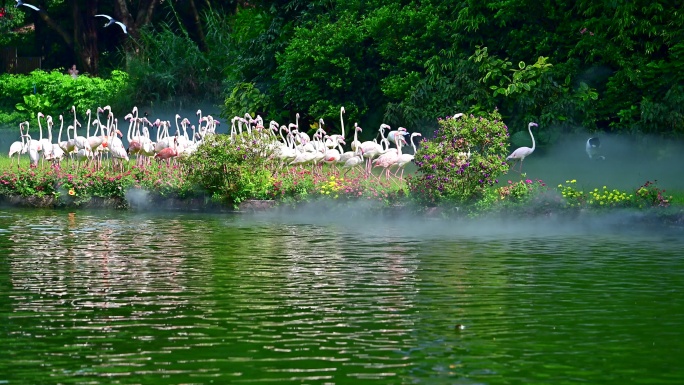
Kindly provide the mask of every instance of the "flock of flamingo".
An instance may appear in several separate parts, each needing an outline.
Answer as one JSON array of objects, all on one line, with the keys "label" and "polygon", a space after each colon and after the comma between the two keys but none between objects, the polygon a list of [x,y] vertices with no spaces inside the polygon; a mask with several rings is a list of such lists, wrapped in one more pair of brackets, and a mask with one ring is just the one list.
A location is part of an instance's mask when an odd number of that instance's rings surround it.
[{"label": "flock of flamingo", "polygon": [[[129,122],[126,138],[129,146],[124,145],[122,133],[110,106],[98,107],[94,117],[90,109],[86,111],[87,123],[84,128],[86,136],[79,136],[79,127],[83,126],[77,118],[76,109],[72,105],[73,121],[64,131],[64,117],[59,115],[60,126],[56,141],[53,137],[53,118],[42,113],[36,114],[40,137],[34,140],[29,133],[29,121],[20,123],[20,140],[11,144],[9,154],[13,164],[16,156],[18,168],[21,154],[28,154],[30,167],[34,168],[47,161],[58,167],[62,161],[75,162],[77,169],[83,163],[101,168],[103,157],[110,156],[112,169],[119,169],[122,173],[130,161],[130,156],[136,156],[136,167],[147,167],[153,158],[165,162],[169,165],[178,157],[190,155],[198,149],[208,135],[216,135],[216,127],[221,123],[210,115],[202,116],[201,110],[197,110],[198,126],[192,125],[189,119],[175,115],[175,134],[170,134],[171,121],[157,119],[152,123],[145,114],[141,117],[136,106],[123,118]],[[380,140],[358,141],[358,135],[363,129],[354,123],[354,135],[347,152],[346,147],[344,117],[345,109],[341,106],[340,113],[341,134],[327,134],[322,118],[312,137],[299,129],[299,114],[296,114],[296,121],[287,125],[271,121],[267,130],[260,115],[253,118],[248,114],[232,117],[229,138],[231,144],[246,146],[264,144],[259,155],[279,159],[281,166],[311,166],[313,173],[320,174],[324,163],[329,165],[336,175],[340,172],[339,168],[346,169],[344,176],[353,169],[363,167],[365,177],[373,175],[373,168],[381,168],[387,180],[394,178],[403,179],[405,166],[413,161],[416,150],[415,138],[422,135],[416,132],[409,134],[404,126],[392,131],[388,124],[381,124],[379,130]],[[522,169],[522,161],[534,151],[534,138],[530,129],[537,123],[530,123],[528,128],[533,144],[531,148],[523,147],[516,149],[506,160],[519,161]],[[414,153],[404,153],[402,148],[410,143]],[[471,156],[469,151],[457,155],[465,161]],[[43,119],[47,127],[47,136],[43,136]],[[157,128],[155,141],[151,136],[152,128]],[[66,130],[66,140],[62,140],[62,134]],[[464,114],[456,114],[453,118],[460,118]],[[100,114],[105,114],[105,121]],[[91,125],[94,129],[91,135]]]},{"label": "flock of flamingo", "polygon": [[[21,154],[28,154],[30,167],[37,167],[48,162],[59,166],[63,161],[75,162],[77,168],[84,163],[101,167],[103,156],[111,157],[112,168],[123,170],[130,161],[130,157],[136,156],[136,166],[145,167],[154,159],[170,162],[178,157],[191,155],[202,144],[207,136],[216,134],[216,126],[221,123],[210,115],[205,116],[198,110],[199,121],[197,126],[190,124],[190,120],[176,115],[175,135],[170,133],[171,122],[157,119],[153,123],[146,116],[140,116],[137,106],[123,118],[129,122],[126,138],[128,143],[126,147],[118,122],[109,106],[98,107],[94,116],[90,110],[86,111],[87,121],[85,128],[78,119],[75,107],[71,108],[74,121],[65,128],[65,118],[59,115],[60,125],[56,140],[53,135],[53,117],[37,113],[38,139],[34,139],[29,133],[30,122],[26,121],[19,124],[20,140],[10,146],[9,155],[13,164],[16,156],[18,167]],[[248,114],[231,118],[230,142],[245,145],[262,141],[267,144],[268,154],[263,155],[279,159],[282,165],[311,167],[314,173],[320,172],[324,163],[330,165],[336,174],[340,169],[346,169],[344,175],[354,168],[363,167],[366,176],[372,175],[373,167],[381,168],[388,180],[393,176],[402,180],[405,166],[413,160],[416,147],[414,140],[420,133],[410,134],[410,144],[413,148],[413,154],[403,153],[402,148],[409,144],[405,138],[409,134],[403,126],[393,131],[387,123],[379,127],[380,140],[359,141],[358,136],[362,129],[355,123],[353,140],[349,151],[345,151],[344,106],[340,110],[341,134],[329,134],[325,131],[323,118],[319,120],[319,125],[312,137],[299,129],[299,114],[296,114],[296,121],[287,125],[271,121],[267,130],[260,115],[253,118]],[[79,128],[85,130],[85,136],[79,135]],[[156,139],[150,136],[156,127]],[[46,135],[43,129],[43,119],[46,125]],[[64,131],[67,137],[63,141]]]},{"label": "flock of flamingo", "polygon": [[[30,167],[33,168],[48,161],[55,165],[60,165],[62,161],[75,161],[78,168],[82,163],[94,164],[101,168],[103,156],[110,156],[112,167],[123,170],[130,160],[129,156],[136,156],[136,165],[143,167],[153,159],[164,160],[168,163],[174,158],[183,154],[190,154],[197,149],[207,134],[215,133],[216,126],[219,122],[210,116],[201,116],[201,109],[196,113],[200,116],[198,128],[192,125],[193,135],[188,135],[188,125],[190,121],[186,118],[179,123],[180,116],[176,114],[176,135],[169,135],[170,121],[157,120],[152,123],[146,116],[140,117],[136,106],[124,119],[130,121],[127,133],[128,148],[124,145],[122,132],[118,129],[118,119],[113,116],[110,106],[98,107],[94,118],[90,109],[86,111],[88,122],[84,128],[86,136],[79,135],[79,128],[83,124],[77,119],[76,110],[72,105],[71,111],[74,115],[73,122],[64,130],[64,117],[59,115],[60,126],[56,141],[53,137],[53,118],[42,113],[37,113],[37,121],[39,129],[39,139],[33,139],[29,133],[30,122],[26,121],[19,124],[21,141],[12,142],[9,153],[13,165],[16,156],[18,167],[21,154],[28,154]],[[157,128],[156,142],[150,136],[153,127]],[[46,120],[47,136],[43,135],[42,120]],[[62,140],[62,132],[66,131],[67,140]],[[100,116],[103,112],[107,118],[104,122]],[[92,135],[90,126],[94,127]]]},{"label": "flock of flamingo", "polygon": [[[314,172],[320,172],[323,164],[329,164],[336,174],[339,167],[346,170],[344,176],[352,169],[363,166],[366,176],[372,175],[372,167],[382,168],[388,180],[391,176],[391,168],[395,169],[394,176],[403,179],[404,167],[413,160],[416,149],[415,138],[421,136],[420,132],[410,134],[410,143],[413,148],[413,154],[403,153],[402,147],[409,144],[404,137],[409,135],[405,127],[400,127],[396,130],[391,130],[390,126],[382,123],[379,129],[380,141],[376,139],[362,142],[358,140],[358,135],[363,129],[355,123],[354,128],[354,136],[349,146],[349,151],[343,150],[346,145],[344,118],[345,109],[341,106],[340,113],[341,134],[328,134],[323,127],[325,123],[321,118],[312,139],[306,132],[299,131],[299,114],[296,114],[296,121],[287,125],[280,125],[275,121],[271,121],[266,132],[277,139],[272,142],[273,155],[281,160],[281,164],[296,165],[311,165]],[[248,133],[252,136],[252,122],[257,133],[264,129],[263,122],[259,116],[253,120],[247,114],[244,118],[235,116],[232,120],[231,136],[241,133],[243,124],[247,127]],[[396,147],[391,149],[391,143]]]}]

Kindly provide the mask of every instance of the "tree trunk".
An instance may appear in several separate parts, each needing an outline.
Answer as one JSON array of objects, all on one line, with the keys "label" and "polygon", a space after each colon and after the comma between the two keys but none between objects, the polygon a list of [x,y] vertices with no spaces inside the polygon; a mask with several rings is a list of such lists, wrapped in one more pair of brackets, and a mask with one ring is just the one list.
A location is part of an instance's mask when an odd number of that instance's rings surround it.
[{"label": "tree trunk", "polygon": [[196,31],[197,35],[198,45],[201,51],[206,52],[208,51],[205,34],[203,29],[198,11],[194,0],[189,0],[189,3],[192,15],[192,19],[194,23],[194,27]]},{"label": "tree trunk", "polygon": [[75,52],[79,60],[82,71],[94,75],[98,75],[99,67],[99,56],[98,43],[95,14],[97,14],[99,0],[85,0],[87,1],[72,0],[72,10],[74,29]]},{"label": "tree trunk", "polygon": [[[128,8],[126,0],[116,0],[115,6],[117,17],[127,26],[129,35],[133,40],[137,40],[140,36],[139,32],[142,27],[151,22],[155,7],[159,2],[161,0],[139,0],[137,10],[139,11],[135,17],[132,16]],[[133,44],[127,44],[126,47],[129,52],[133,49]]]}]

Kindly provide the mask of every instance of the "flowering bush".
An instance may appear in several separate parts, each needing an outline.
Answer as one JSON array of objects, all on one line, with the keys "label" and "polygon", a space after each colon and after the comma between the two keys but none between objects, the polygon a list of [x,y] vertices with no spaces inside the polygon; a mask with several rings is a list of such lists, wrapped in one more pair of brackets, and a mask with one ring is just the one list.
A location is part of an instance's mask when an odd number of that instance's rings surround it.
[{"label": "flowering bush", "polygon": [[394,183],[393,181],[379,180],[372,178],[367,179],[362,176],[351,174],[347,179],[330,172],[329,168],[324,167],[322,173],[314,174],[308,169],[301,169],[297,166],[289,169],[275,177],[273,182],[272,197],[281,199],[285,203],[297,202],[308,199],[328,199],[342,203],[361,200],[379,204],[380,207],[386,207],[405,202],[407,197],[406,185]]},{"label": "flowering bush", "polygon": [[669,206],[673,196],[664,196],[665,190],[657,187],[656,182],[647,181],[635,191],[635,202],[640,207],[647,206],[652,206],[665,207]]},{"label": "flowering bush", "polygon": [[577,182],[574,178],[573,180],[566,180],[566,185],[562,184],[558,184],[558,188],[564,200],[564,205],[567,207],[580,207],[585,205],[587,201],[587,196],[583,190],[579,190],[575,187]]},{"label": "flowering bush", "polygon": [[507,185],[496,188],[490,188],[483,195],[473,206],[475,212],[501,212],[507,210],[514,209],[517,211],[524,207],[526,211],[533,211],[546,210],[555,205],[554,199],[550,199],[550,190],[546,184],[541,180],[532,181],[530,178],[516,182],[509,180]]},{"label": "flowering bush", "polygon": [[200,187],[217,200],[230,202],[235,204],[249,198],[264,199],[273,195],[273,181],[270,169],[274,166],[270,155],[271,141],[265,137],[257,139],[249,137],[245,132],[233,140],[229,135],[213,135],[206,137],[204,143],[189,157],[183,159],[182,164],[186,167],[188,180],[193,184]]},{"label": "flowering bush", "polygon": [[54,197],[56,205],[79,205],[89,202],[92,197],[119,199],[123,204],[127,191],[131,188],[140,188],[151,192],[152,196],[186,198],[199,193],[183,176],[183,172],[179,166],[169,167],[164,164],[154,164],[144,169],[134,167],[124,172],[114,171],[107,167],[100,169],[84,167],[77,169],[69,167],[42,167],[14,172],[6,171],[0,175],[0,196],[45,197]]},{"label": "flowering bush", "polygon": [[577,180],[566,180],[566,184],[559,184],[558,187],[564,200],[565,206],[578,208],[583,207],[607,208],[630,207],[667,207],[672,197],[666,197],[664,194],[665,190],[659,189],[654,182],[648,181],[637,189],[634,194],[614,189],[609,189],[604,185],[602,189],[596,188],[586,193],[582,190],[575,187]]},{"label": "flowering bush", "polygon": [[507,153],[509,136],[506,125],[502,121],[499,113],[496,111],[483,117],[467,116],[446,118],[438,120],[439,126],[432,140],[423,139],[421,147],[416,153],[414,161],[418,167],[419,175],[410,180],[410,192],[420,202],[431,205],[443,202],[466,202],[482,196],[487,188],[498,182],[497,177],[508,170],[508,165],[505,160]]}]

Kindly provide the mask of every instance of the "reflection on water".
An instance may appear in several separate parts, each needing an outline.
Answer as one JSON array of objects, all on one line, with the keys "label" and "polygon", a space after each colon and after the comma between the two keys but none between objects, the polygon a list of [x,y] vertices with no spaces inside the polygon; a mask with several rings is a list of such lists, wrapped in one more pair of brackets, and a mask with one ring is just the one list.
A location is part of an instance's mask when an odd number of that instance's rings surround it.
[{"label": "reflection on water", "polygon": [[365,218],[352,215],[317,220],[303,215],[255,215],[161,214],[8,210],[0,213],[0,346],[0,383],[275,383],[418,383],[422,384],[573,383],[678,383],[684,380],[682,331],[684,275],[683,240],[680,229],[649,231],[614,226],[614,217],[574,223],[445,222],[399,218]]}]

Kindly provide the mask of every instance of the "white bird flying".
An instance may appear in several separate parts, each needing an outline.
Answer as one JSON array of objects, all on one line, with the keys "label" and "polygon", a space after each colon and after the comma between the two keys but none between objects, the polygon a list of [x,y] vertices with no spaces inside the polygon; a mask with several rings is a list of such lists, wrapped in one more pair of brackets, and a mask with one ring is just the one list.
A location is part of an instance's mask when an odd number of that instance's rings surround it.
[{"label": "white bird flying", "polygon": [[21,0],[16,0],[16,3],[15,8],[16,8],[23,5],[24,6],[28,7],[36,11],[40,11],[40,8],[37,7],[33,5],[25,3]]},{"label": "white bird flying", "polygon": [[112,24],[116,24],[120,26],[125,34],[127,34],[127,28],[125,24],[112,18],[111,16],[103,14],[98,14],[94,16],[97,17],[104,17],[108,19],[109,20],[104,26],[105,28],[111,26]]}]

